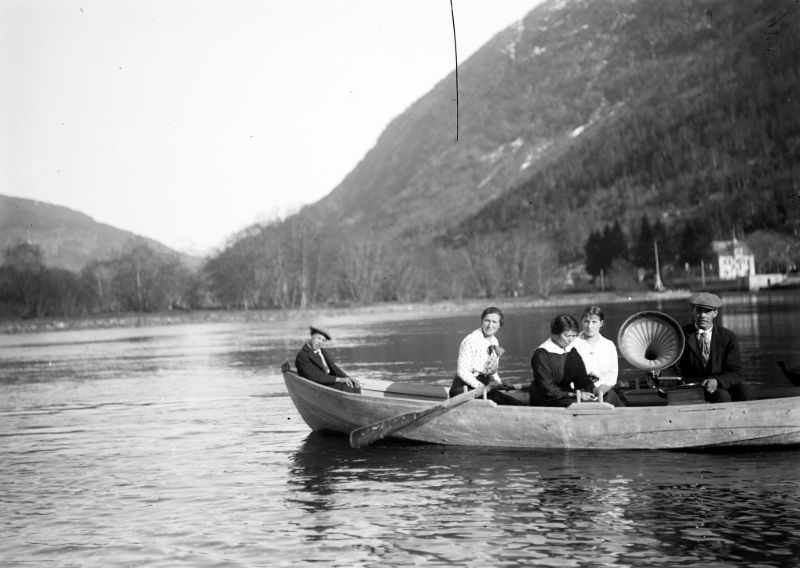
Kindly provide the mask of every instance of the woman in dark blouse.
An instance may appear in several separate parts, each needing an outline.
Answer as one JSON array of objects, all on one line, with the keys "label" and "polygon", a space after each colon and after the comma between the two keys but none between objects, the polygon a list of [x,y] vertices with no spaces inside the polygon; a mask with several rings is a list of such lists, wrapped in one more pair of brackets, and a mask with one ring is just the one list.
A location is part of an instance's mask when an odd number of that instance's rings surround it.
[{"label": "woman in dark blouse", "polygon": [[534,351],[531,361],[533,380],[530,391],[530,404],[540,406],[567,406],[577,400],[577,390],[581,391],[582,400],[594,400],[592,393],[593,385],[587,374],[581,357],[571,349],[571,343],[577,337],[579,330],[578,320],[568,314],[561,314],[552,320],[550,327],[550,337]]}]

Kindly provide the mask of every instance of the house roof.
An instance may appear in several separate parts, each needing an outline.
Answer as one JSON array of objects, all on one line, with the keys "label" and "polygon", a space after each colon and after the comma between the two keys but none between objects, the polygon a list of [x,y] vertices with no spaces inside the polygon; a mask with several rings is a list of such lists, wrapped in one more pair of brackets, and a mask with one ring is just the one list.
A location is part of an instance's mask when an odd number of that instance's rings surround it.
[{"label": "house roof", "polygon": [[733,239],[735,240],[719,241],[712,241],[712,249],[717,255],[738,256],[752,256],[753,254],[748,245],[744,241]]}]

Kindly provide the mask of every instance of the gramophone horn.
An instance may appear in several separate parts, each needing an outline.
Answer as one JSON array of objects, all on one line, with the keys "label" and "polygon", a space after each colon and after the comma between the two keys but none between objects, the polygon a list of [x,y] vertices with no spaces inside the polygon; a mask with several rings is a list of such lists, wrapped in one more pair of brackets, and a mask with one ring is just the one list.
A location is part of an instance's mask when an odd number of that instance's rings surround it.
[{"label": "gramophone horn", "polygon": [[631,316],[623,322],[618,334],[618,344],[620,352],[628,363],[639,369],[651,371],[660,371],[675,364],[682,355],[685,344],[685,338],[681,326],[671,317],[661,312],[655,311],[642,311]]}]

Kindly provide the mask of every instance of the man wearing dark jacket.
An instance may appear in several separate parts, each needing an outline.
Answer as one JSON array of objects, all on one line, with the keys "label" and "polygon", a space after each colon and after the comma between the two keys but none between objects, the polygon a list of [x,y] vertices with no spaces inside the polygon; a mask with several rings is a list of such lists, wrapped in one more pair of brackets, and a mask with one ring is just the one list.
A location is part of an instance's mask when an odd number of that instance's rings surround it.
[{"label": "man wearing dark jacket", "polygon": [[330,353],[322,347],[331,337],[328,333],[315,327],[311,327],[309,339],[296,355],[295,364],[298,374],[303,377],[330,387],[349,392],[360,393],[360,385],[357,380],[350,378],[334,361]]},{"label": "man wearing dark jacket", "polygon": [[693,322],[683,327],[686,340],[685,348],[677,366],[679,375],[687,382],[701,382],[705,390],[705,397],[708,402],[729,402],[733,400],[750,400],[755,398],[751,387],[745,383],[741,375],[743,367],[738,342],[734,332],[714,323],[722,303],[721,299],[714,294],[703,292],[691,297],[689,302],[692,308]]}]

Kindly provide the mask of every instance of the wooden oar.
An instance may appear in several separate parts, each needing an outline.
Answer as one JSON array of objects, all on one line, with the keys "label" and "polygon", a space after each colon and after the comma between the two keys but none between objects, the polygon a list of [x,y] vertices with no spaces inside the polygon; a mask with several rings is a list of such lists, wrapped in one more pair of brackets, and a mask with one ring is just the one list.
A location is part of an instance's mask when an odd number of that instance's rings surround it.
[{"label": "wooden oar", "polygon": [[448,399],[441,403],[427,409],[402,414],[379,421],[356,429],[350,432],[349,439],[351,447],[360,448],[373,443],[393,433],[412,425],[418,426],[456,407],[482,395],[493,388],[494,384],[490,382],[489,386],[483,385],[477,388]]}]

